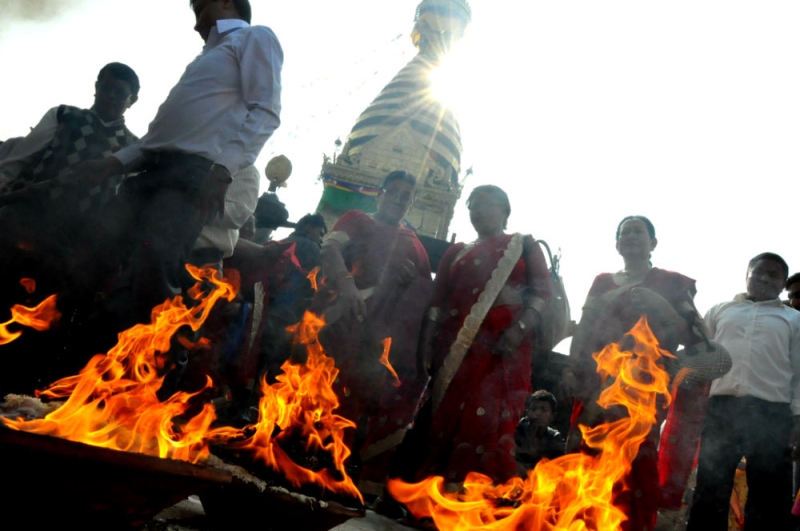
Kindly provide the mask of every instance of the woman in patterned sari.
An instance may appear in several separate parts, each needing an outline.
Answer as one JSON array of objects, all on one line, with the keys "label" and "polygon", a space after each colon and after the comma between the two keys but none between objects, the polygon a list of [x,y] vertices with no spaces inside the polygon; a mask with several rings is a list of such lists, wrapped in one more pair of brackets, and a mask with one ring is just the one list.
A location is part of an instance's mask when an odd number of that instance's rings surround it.
[{"label": "woman in patterned sari", "polygon": [[[694,354],[691,359],[682,355],[681,360],[697,367],[677,390],[667,414],[661,401],[657,420],[649,436],[641,445],[631,470],[617,490],[614,503],[625,511],[629,519],[622,526],[623,531],[642,531],[654,529],[658,507],[674,510],[680,508],[681,500],[696,453],[711,378],[719,377],[726,372],[725,355],[707,340],[702,320],[694,307],[695,281],[683,275],[652,267],[650,257],[657,244],[654,225],[644,216],[628,216],[617,227],[617,249],[624,262],[624,269],[615,273],[604,273],[596,277],[584,305],[581,321],[573,338],[570,357],[581,389],[577,394],[567,444],[568,451],[577,451],[581,446],[581,435],[577,425],[593,426],[615,420],[624,412],[602,410],[596,402],[603,387],[593,355],[610,343],[621,341],[643,314],[647,316],[649,326],[663,349],[675,354],[680,344],[690,348],[685,350]],[[659,442],[659,428],[666,416],[667,422]]]},{"label": "woman in patterned sari", "polygon": [[[357,429],[348,442],[353,454],[348,463],[352,475],[357,478],[359,489],[366,495],[379,495],[390,466],[394,448],[402,441],[426,381],[417,377],[416,352],[421,325],[432,287],[430,265],[426,251],[414,232],[401,224],[412,204],[417,180],[405,171],[394,171],[387,175],[377,197],[377,211],[370,215],[355,210],[345,213],[337,222],[323,244],[321,250],[323,281],[311,309],[323,314],[326,324],[320,334],[321,344],[335,360],[340,371],[335,388],[341,404],[337,413],[355,422]],[[387,358],[397,373],[396,378],[381,361],[386,339],[392,339]]]},{"label": "woman in patterned sari", "polygon": [[506,193],[498,187],[489,185],[476,187],[467,201],[471,221],[478,235],[476,242],[455,244],[444,255],[438,269],[431,306],[423,331],[421,353],[421,369],[430,370],[433,378],[428,399],[420,413],[415,431],[425,433],[427,450],[417,476],[442,475],[450,486],[457,487],[469,471],[482,473],[497,481],[507,480],[516,473],[514,430],[523,413],[527,395],[531,392],[530,379],[532,344],[543,311],[551,297],[552,285],[543,253],[531,236],[504,233],[511,206]]}]

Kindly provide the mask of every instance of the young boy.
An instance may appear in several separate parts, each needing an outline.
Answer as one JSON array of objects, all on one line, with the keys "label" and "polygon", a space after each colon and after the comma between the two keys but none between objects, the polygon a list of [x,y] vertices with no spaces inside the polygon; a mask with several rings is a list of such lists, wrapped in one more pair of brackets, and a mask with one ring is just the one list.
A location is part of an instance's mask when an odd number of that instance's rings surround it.
[{"label": "young boy", "polygon": [[549,426],[555,417],[557,404],[555,397],[552,393],[544,390],[538,390],[526,399],[526,410],[515,431],[516,455],[520,475],[526,476],[529,470],[533,469],[542,458],[552,459],[565,454],[565,440],[559,432]]}]

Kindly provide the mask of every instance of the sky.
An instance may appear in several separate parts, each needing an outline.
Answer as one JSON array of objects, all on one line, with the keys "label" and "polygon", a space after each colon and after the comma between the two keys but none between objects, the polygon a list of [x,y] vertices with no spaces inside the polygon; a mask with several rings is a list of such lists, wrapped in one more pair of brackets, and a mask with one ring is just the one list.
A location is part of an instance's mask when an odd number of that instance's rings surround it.
[{"label": "sky", "polygon": [[[790,232],[795,225],[791,201],[800,168],[800,30],[800,2],[779,0],[760,2],[702,0],[662,2],[577,0],[569,1],[472,0],[473,24],[452,55],[448,77],[452,101],[459,111],[463,144],[462,169],[472,168],[450,229],[461,242],[475,239],[463,201],[477,184],[497,184],[510,193],[512,208],[508,229],[543,239],[561,252],[562,273],[575,318],[595,275],[623,268],[614,243],[616,225],[627,214],[644,214],[655,223],[659,243],[651,259],[655,266],[680,272],[697,280],[697,308],[702,312],[744,290],[747,260],[764,250],[782,254],[794,272],[800,270],[800,249]],[[106,62],[119,61],[134,67],[141,79],[140,99],[126,114],[130,129],[142,136],[160,103],[202,46],[187,0],[0,0],[0,62],[4,73],[0,88],[0,139],[26,134],[49,108],[62,103],[90,107],[96,73]],[[359,114],[415,52],[409,38],[417,0],[310,0],[300,1],[252,0],[254,24],[268,25],[277,33],[284,50],[282,125],[264,148],[256,166],[262,171],[270,157],[285,153],[295,166],[287,188],[278,191],[294,220],[315,209],[323,188],[318,180],[323,154],[332,155],[337,137],[344,141]]]}]

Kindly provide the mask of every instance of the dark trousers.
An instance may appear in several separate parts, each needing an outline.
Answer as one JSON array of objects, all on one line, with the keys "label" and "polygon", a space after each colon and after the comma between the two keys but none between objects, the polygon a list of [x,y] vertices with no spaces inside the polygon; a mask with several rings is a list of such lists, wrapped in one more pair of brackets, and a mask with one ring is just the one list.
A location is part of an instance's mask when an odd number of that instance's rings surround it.
[{"label": "dark trousers", "polygon": [[117,328],[126,328],[138,322],[148,322],[152,308],[181,293],[185,278],[184,268],[194,244],[208,218],[208,213],[198,206],[198,200],[205,186],[211,161],[197,156],[174,153],[153,154],[151,163],[146,171],[125,181],[120,191],[116,219],[117,230],[120,231],[118,251],[128,258],[123,274],[108,302],[108,310],[117,316]]},{"label": "dark trousers", "polygon": [[702,434],[696,485],[687,531],[727,531],[729,507],[736,468],[742,457],[746,457],[746,470],[748,494],[745,510],[745,526],[750,531],[781,531],[791,529],[790,514],[792,503],[792,467],[789,444],[793,421],[789,404],[770,402],[751,397],[714,396],[710,398]]}]

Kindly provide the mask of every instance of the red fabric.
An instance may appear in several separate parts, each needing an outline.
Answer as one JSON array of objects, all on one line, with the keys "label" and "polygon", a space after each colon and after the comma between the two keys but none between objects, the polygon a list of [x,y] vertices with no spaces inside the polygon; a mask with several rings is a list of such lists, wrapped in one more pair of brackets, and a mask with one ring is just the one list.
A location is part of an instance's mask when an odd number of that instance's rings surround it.
[{"label": "red fabric", "polygon": [[[622,525],[622,531],[639,531],[654,528],[658,506],[675,509],[680,507],[682,495],[694,462],[707,401],[708,386],[690,388],[680,386],[668,411],[660,410],[658,420],[647,440],[643,443],[628,475],[624,480],[625,489],[620,489],[615,498],[615,504],[624,510],[630,519]],[[590,345],[585,351],[576,353],[578,377],[589,391],[597,391],[601,383],[592,354],[612,342],[618,341],[641,318],[630,306],[630,289],[619,294],[612,304],[594,324]],[[642,283],[631,287],[642,287],[650,289],[666,299],[676,308],[683,302],[691,302],[696,291],[695,281],[678,273],[652,268]],[[596,277],[589,293],[590,297],[599,296],[618,288],[610,273],[605,273]],[[585,404],[576,399],[570,424],[575,427]],[[656,337],[662,337],[660,323],[654,321],[649,323]],[[659,429],[665,415],[667,421],[660,439],[660,451],[656,451],[659,438]],[[678,346],[662,343],[660,347],[674,353]],[[602,417],[597,423],[605,422]]]},{"label": "red fabric", "polygon": [[[619,294],[607,310],[594,323],[590,343],[583,352],[578,352],[577,370],[580,381],[585,382],[587,395],[601,388],[600,376],[596,374],[596,364],[591,355],[603,349],[607,344],[620,340],[638,321],[641,316],[633,310],[630,301],[630,290],[626,290]],[[695,291],[695,281],[680,274],[652,267],[642,283],[630,286],[647,288],[662,296],[676,308],[683,302],[691,301]],[[587,297],[598,297],[619,287],[614,281],[611,273],[597,275]],[[663,337],[659,322],[654,321],[648,323],[658,339]],[[660,347],[674,353],[678,345],[669,345],[662,341]]]},{"label": "red fabric", "polygon": [[271,281],[280,286],[290,270],[301,268],[294,254],[294,243],[267,241],[264,246],[273,249],[277,257],[274,261],[262,261],[243,268],[241,288],[243,294],[247,301],[255,304],[255,284],[261,282],[264,292],[262,299],[263,308],[260,321],[256,326],[255,334],[253,330],[254,306],[247,318],[242,344],[232,362],[232,380],[241,386],[251,389],[258,389],[259,356],[261,339],[267,326]]},{"label": "red fabric", "polygon": [[351,238],[344,249],[344,259],[359,289],[364,289],[378,284],[382,275],[391,274],[398,264],[407,258],[414,262],[421,277],[430,278],[431,271],[427,253],[414,232],[405,227],[384,225],[375,221],[363,212],[355,210],[344,214],[333,227],[332,232],[344,232]]},{"label": "red fabric", "polygon": [[[419,379],[416,368],[416,350],[421,324],[432,290],[430,265],[426,251],[414,232],[404,227],[382,225],[360,211],[350,211],[339,219],[331,232],[346,232],[351,239],[343,246],[343,258],[359,290],[375,287],[374,293],[366,300],[367,316],[363,323],[342,318],[326,326],[320,336],[323,345],[340,370],[336,391],[341,403],[339,414],[354,421],[360,421],[366,429],[362,444],[354,452],[369,450],[372,445],[404,429],[411,423],[415,409],[426,382]],[[388,472],[391,459],[382,454],[376,458],[363,462],[361,480],[382,482]],[[410,286],[402,287],[395,281],[397,268],[407,258],[416,265],[418,277]],[[401,384],[396,388],[394,376],[378,361],[382,353],[381,339],[392,339],[389,361],[398,374]],[[336,293],[323,285],[313,306],[319,313],[335,301]]]},{"label": "red fabric", "polygon": [[[515,475],[517,467],[514,455],[514,430],[524,412],[525,399],[530,392],[531,343],[528,339],[511,355],[495,355],[491,350],[507,328],[515,324],[523,310],[522,304],[495,306],[489,312],[438,408],[434,411],[429,436],[429,453],[418,476],[443,475],[448,482],[462,481],[469,471],[481,472],[497,481],[504,481]],[[512,235],[504,235],[479,244],[455,262],[456,255],[464,249],[464,244],[458,244],[450,248],[443,258],[438,271],[432,306],[441,308],[445,317],[435,341],[433,366],[434,374],[440,369],[463,323],[507,248]],[[526,237],[525,246],[533,271],[529,275],[524,257],[517,262],[506,284],[530,289],[534,295],[547,299],[551,296],[549,274],[542,252],[530,237]],[[535,286],[528,286],[531,277],[536,279]]]},{"label": "red fabric", "polygon": [[658,458],[659,485],[661,490],[660,506],[669,509],[680,509],[683,495],[690,474],[696,463],[703,423],[708,402],[710,383],[689,387],[680,386],[673,399],[661,437]]}]

